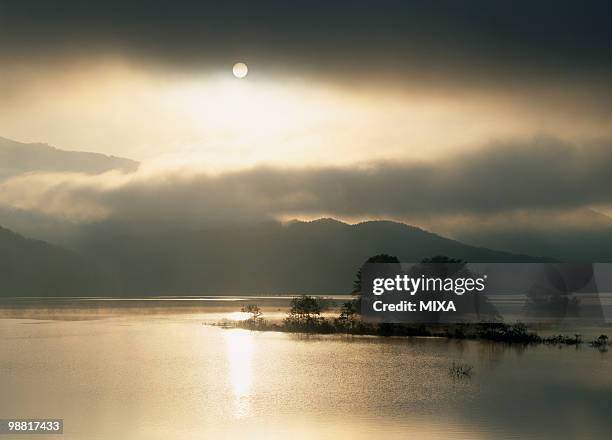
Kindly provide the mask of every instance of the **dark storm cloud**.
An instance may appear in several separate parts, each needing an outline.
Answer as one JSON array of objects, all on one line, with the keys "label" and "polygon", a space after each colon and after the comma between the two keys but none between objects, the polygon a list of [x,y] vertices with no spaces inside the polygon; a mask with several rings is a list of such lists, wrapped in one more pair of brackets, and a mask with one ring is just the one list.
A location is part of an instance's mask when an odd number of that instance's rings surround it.
[{"label": "dark storm cloud", "polygon": [[75,1],[52,2],[0,0],[0,51],[6,55],[28,58],[69,56],[73,54],[89,56],[99,51],[120,52],[136,58],[178,65],[207,65],[241,58],[253,63],[271,63],[319,72],[357,68],[356,74],[374,71],[389,72],[400,76],[405,72],[417,72],[425,78],[449,73],[460,74],[468,78],[477,72],[479,81],[491,74],[509,81],[534,76],[575,79],[583,75],[607,84],[612,64],[612,3],[605,1],[567,2],[559,1],[517,1],[513,2],[469,1],[260,1],[202,2],[153,1],[139,2],[111,1],[97,2]]},{"label": "dark storm cloud", "polygon": [[98,217],[140,222],[161,221],[179,224],[201,224],[210,221],[258,221],[269,218],[306,215],[330,215],[342,218],[377,217],[407,218],[416,216],[489,215],[522,210],[574,210],[593,205],[609,205],[612,200],[612,143],[604,142],[584,148],[548,139],[542,139],[531,142],[516,142],[489,146],[478,152],[458,154],[434,163],[382,162],[356,167],[275,168],[263,167],[214,175],[193,171],[145,173],[123,176],[27,175],[10,180],[0,186],[0,202],[5,205],[85,219]]}]

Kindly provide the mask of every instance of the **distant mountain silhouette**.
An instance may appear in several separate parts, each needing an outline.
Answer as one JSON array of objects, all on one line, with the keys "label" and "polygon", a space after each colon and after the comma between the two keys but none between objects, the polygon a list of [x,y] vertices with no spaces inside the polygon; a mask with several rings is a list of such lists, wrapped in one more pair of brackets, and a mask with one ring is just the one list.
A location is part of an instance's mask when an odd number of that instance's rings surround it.
[{"label": "distant mountain silhouette", "polygon": [[113,294],[117,291],[108,278],[96,265],[72,251],[40,241],[27,239],[6,229],[0,227],[0,296],[7,297],[32,296],[72,296],[105,295]]},{"label": "distant mountain silhouette", "polygon": [[0,179],[20,174],[26,172],[38,171],[57,172],[78,172],[92,174],[97,174],[112,170],[127,172],[135,171],[138,167],[138,162],[123,158],[94,153],[61,150],[42,143],[23,143],[0,137]]},{"label": "distant mountain silhouette", "polygon": [[273,293],[350,293],[355,273],[366,259],[375,254],[386,253],[394,255],[406,262],[415,262],[429,256],[444,255],[472,262],[517,262],[542,261],[532,257],[501,252],[467,245],[403,224],[385,221],[377,221],[351,225],[328,219],[309,222],[294,222],[287,225],[271,222],[252,226],[217,228],[198,231],[179,231],[141,225],[121,225],[107,223],[89,226],[75,246],[78,251],[96,261],[118,280],[123,295],[238,294]]},{"label": "distant mountain silhouette", "polygon": [[65,296],[110,295],[133,296],[164,295],[287,293],[350,293],[355,273],[367,258],[375,254],[389,253],[406,262],[415,262],[429,256],[444,255],[472,262],[517,262],[542,261],[536,258],[471,246],[433,234],[412,226],[388,221],[375,221],[352,225],[329,219],[310,222],[294,222],[284,225],[273,221],[252,226],[236,226],[195,231],[175,230],[149,225],[124,225],[104,223],[84,227],[74,243],[75,251],[27,238],[0,227],[0,296]]},{"label": "distant mountain silhouette", "polygon": [[68,220],[48,215],[37,211],[0,206],[0,225],[5,228],[26,237],[47,242],[53,244],[68,247],[72,236],[79,232],[80,226],[77,224]]},{"label": "distant mountain silhouette", "polygon": [[574,226],[566,225],[519,225],[509,228],[484,227],[452,234],[459,240],[490,248],[501,249],[508,252],[521,253],[537,256],[545,256],[569,262],[612,262],[612,218],[591,210],[585,210],[581,215],[582,224]]}]

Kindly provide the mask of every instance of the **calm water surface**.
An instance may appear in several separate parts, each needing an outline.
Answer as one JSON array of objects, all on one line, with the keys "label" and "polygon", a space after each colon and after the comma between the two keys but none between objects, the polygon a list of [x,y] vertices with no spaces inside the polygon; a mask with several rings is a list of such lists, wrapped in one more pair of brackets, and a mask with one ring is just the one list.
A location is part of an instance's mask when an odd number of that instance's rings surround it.
[{"label": "calm water surface", "polygon": [[[326,439],[330,438],[373,439],[437,438],[444,439],[519,439],[612,438],[612,353],[601,353],[586,346],[580,348],[543,346],[523,348],[471,341],[451,341],[437,338],[387,339],[373,337],[351,338],[337,336],[305,337],[272,332],[260,333],[201,325],[225,314],[191,313],[123,314],[106,317],[98,312],[87,320],[44,319],[0,318],[0,418],[64,418],[64,436],[35,436],[31,438],[100,439]],[[453,379],[447,370],[454,360],[474,365],[474,374],[470,379]]]}]

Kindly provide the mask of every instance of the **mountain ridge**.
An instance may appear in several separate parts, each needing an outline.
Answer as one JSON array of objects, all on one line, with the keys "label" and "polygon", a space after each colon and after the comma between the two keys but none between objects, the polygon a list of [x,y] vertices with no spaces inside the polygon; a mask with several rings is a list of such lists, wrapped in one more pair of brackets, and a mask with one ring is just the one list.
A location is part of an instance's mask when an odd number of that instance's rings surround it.
[{"label": "mountain ridge", "polygon": [[86,296],[90,295],[135,296],[202,294],[313,293],[350,293],[355,273],[370,256],[382,253],[396,255],[401,261],[416,262],[427,257],[443,255],[472,262],[527,262],[548,260],[468,245],[403,223],[387,221],[370,221],[353,225],[329,219],[323,221],[282,223],[272,222],[224,228],[213,228],[194,231],[162,228],[152,225],[125,225],[102,223],[85,226],[70,249],[26,238],[0,226],[0,275],[5,281],[0,287],[0,296]]},{"label": "mountain ridge", "polygon": [[113,170],[124,172],[132,172],[137,170],[139,163],[130,159],[98,153],[60,149],[45,143],[26,143],[0,137],[0,178],[5,178],[28,172],[77,172],[89,174],[98,174]]},{"label": "mountain ridge", "polygon": [[232,293],[237,294],[266,293],[350,293],[353,277],[368,257],[382,253],[396,255],[401,261],[416,262],[428,257],[442,255],[474,262],[514,262],[551,261],[546,259],[497,251],[468,245],[436,235],[408,225],[394,222],[370,222],[354,225],[338,222],[275,222],[265,222],[260,224],[186,231],[104,224],[92,225],[75,247],[80,253],[95,258],[121,281],[124,294],[213,294]]},{"label": "mountain ridge", "polygon": [[71,250],[42,241],[28,238],[0,226],[0,297],[41,296],[72,296],[111,295],[116,292],[115,288],[102,271],[94,264]]}]

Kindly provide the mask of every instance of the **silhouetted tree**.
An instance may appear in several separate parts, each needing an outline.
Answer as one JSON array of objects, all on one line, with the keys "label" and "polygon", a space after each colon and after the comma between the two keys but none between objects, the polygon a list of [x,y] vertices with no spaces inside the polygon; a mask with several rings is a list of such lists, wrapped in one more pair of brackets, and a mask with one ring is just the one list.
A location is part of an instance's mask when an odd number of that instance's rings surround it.
[{"label": "silhouetted tree", "polygon": [[309,331],[314,329],[323,322],[323,318],[320,316],[321,314],[322,307],[319,299],[306,295],[301,295],[303,296],[292,298],[290,305],[290,309],[287,316],[284,321],[285,325],[295,330],[304,330]]},{"label": "silhouetted tree", "polygon": [[[473,292],[460,295],[455,295],[451,297],[457,308],[457,312],[440,312],[428,313],[425,319],[432,320],[429,322],[443,322],[447,320],[453,321],[457,319],[460,321],[472,316],[477,319],[492,322],[500,321],[501,317],[494,306],[490,302],[485,292]],[[434,278],[447,279],[472,279],[478,277],[468,267],[466,261],[442,255],[432,257],[423,259],[420,263],[414,266],[411,270],[411,276],[416,277],[423,275]],[[426,291],[419,296],[424,299],[434,300],[442,298],[441,292],[433,291]]]},{"label": "silhouetted tree", "polygon": [[262,317],[263,313],[261,311],[259,306],[252,304],[247,304],[242,307],[241,310],[242,313],[246,313],[251,315],[247,320],[249,325],[254,326],[258,324],[262,321]]},{"label": "silhouetted tree", "polygon": [[608,350],[608,336],[604,334],[602,334],[596,339],[591,342],[591,346],[595,347],[601,352],[607,352]]},{"label": "silhouetted tree", "polygon": [[384,263],[399,264],[400,263],[397,257],[386,254],[378,254],[367,259],[363,265],[359,269],[356,275],[356,278],[353,284],[353,289],[352,293],[356,295],[361,294],[362,286],[362,274],[363,268],[366,264],[373,263]]},{"label": "silhouetted tree", "polygon": [[352,294],[357,296],[354,306],[355,312],[359,314],[361,313],[362,301],[362,284],[363,270],[367,264],[396,264],[399,271],[400,265],[399,259],[395,256],[390,255],[386,254],[378,254],[368,258],[357,271],[354,283],[353,284],[353,289]]},{"label": "silhouetted tree", "polygon": [[357,323],[357,318],[358,312],[356,308],[356,304],[351,301],[344,303],[341,308],[339,316],[335,320],[335,325],[339,328],[347,330],[345,331],[350,331],[354,329]]},{"label": "silhouetted tree", "polygon": [[593,320],[602,320],[604,315],[600,305],[596,307],[581,308],[580,292],[597,292],[592,263],[560,263],[543,265],[531,275],[533,280],[526,293],[528,299],[525,304],[525,309],[528,314],[536,318],[544,318],[547,322],[552,319],[561,320],[568,317],[588,317]]}]

